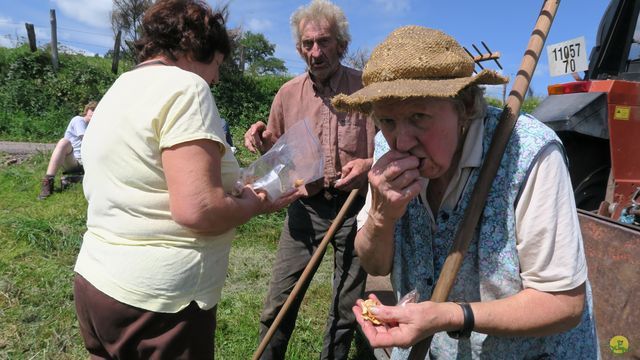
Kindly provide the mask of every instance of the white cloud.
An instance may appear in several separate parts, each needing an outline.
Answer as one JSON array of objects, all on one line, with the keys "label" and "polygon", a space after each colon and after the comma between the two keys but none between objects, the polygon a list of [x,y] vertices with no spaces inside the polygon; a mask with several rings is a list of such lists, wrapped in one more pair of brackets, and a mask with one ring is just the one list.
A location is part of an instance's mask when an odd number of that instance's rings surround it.
[{"label": "white cloud", "polygon": [[10,18],[2,17],[0,17],[0,27],[4,27],[8,25],[12,22]]},{"label": "white cloud", "polygon": [[15,47],[15,40],[11,38],[5,36],[1,36],[0,34],[0,47],[12,48]]},{"label": "white cloud", "polygon": [[24,24],[20,24],[12,19],[7,17],[0,17],[0,47],[4,47],[11,48],[16,47],[18,42],[18,38],[22,37],[26,37],[26,32]]},{"label": "white cloud", "polygon": [[254,32],[259,32],[261,33],[267,30],[272,28],[272,22],[268,20],[264,19],[251,18],[248,22],[247,26],[247,30]]},{"label": "white cloud", "polygon": [[386,12],[404,12],[410,10],[410,5],[409,0],[374,0],[374,3],[382,8]]},{"label": "white cloud", "polygon": [[20,24],[12,19],[7,17],[0,17],[0,30],[2,30],[2,33],[11,32],[15,32],[16,30],[20,30],[21,26],[23,30],[24,28],[24,24]]},{"label": "white cloud", "polygon": [[114,42],[114,38],[109,31],[104,31],[104,34],[101,34],[89,32],[80,32],[72,30],[62,29],[58,31],[58,38],[60,42],[72,47],[81,48],[90,48],[89,52],[93,52],[104,53],[113,48]]},{"label": "white cloud", "polygon": [[53,0],[56,4],[58,9],[66,16],[77,21],[92,27],[108,28],[111,26],[110,21],[109,14],[112,9],[112,0],[93,0],[89,1],[83,0]]},{"label": "white cloud", "polygon": [[[57,11],[58,41],[66,46],[71,51],[79,53],[90,54],[97,53],[101,54],[106,52],[113,47],[114,39],[111,29],[110,18],[110,14],[113,5],[111,0],[93,0],[89,1],[81,0],[50,0],[54,5]],[[49,32],[46,28],[47,35],[42,36],[38,36],[39,40],[50,37]]]}]

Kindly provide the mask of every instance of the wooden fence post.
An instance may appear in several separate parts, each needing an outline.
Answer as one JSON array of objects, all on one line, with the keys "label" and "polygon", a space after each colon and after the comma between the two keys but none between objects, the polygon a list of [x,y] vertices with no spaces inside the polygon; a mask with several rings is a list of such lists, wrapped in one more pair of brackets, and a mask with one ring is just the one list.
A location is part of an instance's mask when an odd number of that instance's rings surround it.
[{"label": "wooden fence post", "polygon": [[57,36],[57,29],[56,20],[55,9],[50,9],[51,36],[51,48],[52,64],[54,72],[57,72],[58,68],[58,59]]},{"label": "wooden fence post", "polygon": [[112,66],[112,72],[117,75],[119,61],[121,37],[121,30],[118,30],[115,41],[113,53]]},{"label": "wooden fence post", "polygon": [[36,38],[35,34],[34,25],[29,23],[25,23],[26,30],[27,32],[30,49],[33,53],[37,51]]}]

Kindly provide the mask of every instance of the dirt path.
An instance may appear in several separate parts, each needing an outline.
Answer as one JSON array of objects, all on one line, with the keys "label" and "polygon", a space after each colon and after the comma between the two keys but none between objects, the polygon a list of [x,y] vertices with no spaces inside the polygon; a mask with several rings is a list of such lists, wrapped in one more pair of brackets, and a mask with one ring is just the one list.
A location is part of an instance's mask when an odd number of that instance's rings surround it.
[{"label": "dirt path", "polygon": [[53,150],[56,144],[44,143],[36,143],[16,142],[0,141],[0,152],[11,154],[32,154],[40,152],[48,152]]},{"label": "dirt path", "polygon": [[20,164],[34,154],[41,152],[50,153],[54,148],[56,144],[42,143],[10,142],[5,141],[0,141],[0,167],[4,167],[4,166]]}]

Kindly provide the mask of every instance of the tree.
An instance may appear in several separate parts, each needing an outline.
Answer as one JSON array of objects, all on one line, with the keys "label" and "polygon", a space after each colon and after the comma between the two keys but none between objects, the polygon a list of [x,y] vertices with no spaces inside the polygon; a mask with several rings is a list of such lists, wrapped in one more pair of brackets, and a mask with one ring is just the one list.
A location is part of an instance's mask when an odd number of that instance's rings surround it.
[{"label": "tree", "polygon": [[113,6],[111,14],[111,23],[114,36],[120,29],[122,32],[122,57],[135,60],[135,49],[134,45],[135,41],[139,39],[142,30],[141,25],[145,11],[153,4],[153,0],[113,0]]},{"label": "tree", "polygon": [[366,49],[359,48],[354,52],[348,52],[344,58],[344,62],[346,65],[358,70],[363,70],[370,56],[370,52]]},{"label": "tree", "polygon": [[235,48],[233,57],[237,63],[240,70],[246,69],[249,73],[262,75],[266,74],[281,75],[286,73],[287,69],[283,60],[273,56],[275,49],[275,44],[270,43],[262,33],[255,33],[248,31],[242,35],[238,42],[238,46]]},{"label": "tree", "polygon": [[227,29],[227,33],[229,37],[231,48],[231,52],[229,58],[225,58],[224,62],[222,63],[220,71],[221,75],[227,73],[240,74],[241,72],[239,67],[240,61],[238,57],[239,52],[238,49],[240,40],[242,36],[242,32],[240,28],[233,28]]}]

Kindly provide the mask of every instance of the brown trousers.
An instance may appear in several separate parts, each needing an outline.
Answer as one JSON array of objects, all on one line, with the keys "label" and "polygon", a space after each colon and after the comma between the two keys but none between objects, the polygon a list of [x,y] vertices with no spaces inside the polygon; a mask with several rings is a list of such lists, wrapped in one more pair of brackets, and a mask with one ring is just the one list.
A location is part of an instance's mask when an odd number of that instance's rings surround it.
[{"label": "brown trousers", "polygon": [[98,290],[80,275],[76,274],[74,281],[74,293],[76,309],[81,334],[91,359],[214,359],[214,341],[216,322],[216,307],[209,310],[201,310],[195,302],[191,302],[188,307],[176,313],[159,313],[145,310],[121,303]]}]

